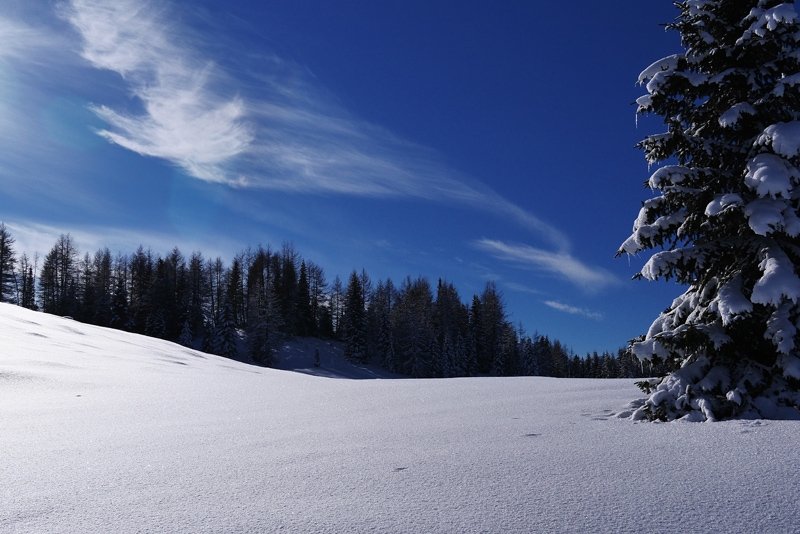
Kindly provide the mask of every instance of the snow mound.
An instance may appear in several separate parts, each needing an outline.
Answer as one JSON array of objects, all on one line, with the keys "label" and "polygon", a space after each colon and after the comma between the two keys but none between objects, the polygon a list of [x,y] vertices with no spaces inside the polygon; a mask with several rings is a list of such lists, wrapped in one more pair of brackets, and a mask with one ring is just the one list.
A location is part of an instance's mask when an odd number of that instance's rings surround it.
[{"label": "snow mound", "polygon": [[[711,424],[637,424],[628,419],[637,407],[624,408],[637,394],[632,380],[578,380],[529,377],[431,380],[339,380],[250,366],[141,336],[94,327],[0,303],[0,481],[0,532],[634,532],[649,531],[796,532],[800,482],[790,467],[800,464],[797,421],[742,421]],[[308,358],[301,340],[284,361]],[[656,491],[658,507],[642,502]],[[323,369],[328,353],[320,350]]]}]

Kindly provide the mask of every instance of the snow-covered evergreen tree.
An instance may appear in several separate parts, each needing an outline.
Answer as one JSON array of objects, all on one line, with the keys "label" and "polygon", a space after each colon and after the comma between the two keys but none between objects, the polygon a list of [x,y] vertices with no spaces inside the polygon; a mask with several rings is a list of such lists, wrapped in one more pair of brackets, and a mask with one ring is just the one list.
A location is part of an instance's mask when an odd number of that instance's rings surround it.
[{"label": "snow-covered evergreen tree", "polygon": [[662,164],[645,183],[658,194],[644,202],[630,238],[621,245],[619,255],[660,247],[638,275],[648,280],[673,279],[689,287],[653,324],[644,338],[631,346],[638,358],[670,366],[671,374],[642,384],[650,396],[634,416],[641,418],[668,420],[687,416],[693,421],[742,416],[779,417],[798,414],[800,381],[800,332],[800,219],[797,214],[800,201],[800,19],[792,0],[688,0],[676,3],[681,15],[666,27],[679,32],[684,51],[655,62],[640,75],[640,83],[646,83],[647,94],[637,100],[639,113],[660,115],[668,128],[665,133],[649,136],[639,144],[651,164]]}]

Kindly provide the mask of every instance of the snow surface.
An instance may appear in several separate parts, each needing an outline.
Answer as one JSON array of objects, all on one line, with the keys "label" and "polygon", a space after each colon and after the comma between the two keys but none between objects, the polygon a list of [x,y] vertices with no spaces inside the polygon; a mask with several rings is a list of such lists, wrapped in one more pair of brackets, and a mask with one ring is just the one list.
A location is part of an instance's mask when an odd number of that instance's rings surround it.
[{"label": "snow surface", "polygon": [[735,125],[741,117],[742,114],[756,115],[756,111],[754,107],[746,101],[735,105],[719,117],[719,124],[723,127],[731,127]]},{"label": "snow surface", "polygon": [[756,145],[771,146],[776,154],[789,158],[793,158],[800,154],[800,121],[794,121],[790,122],[783,122],[771,125],[764,130],[756,140]]},{"label": "snow surface", "polygon": [[[0,532],[794,532],[798,532],[800,477],[799,421],[737,421],[717,423],[633,423],[628,402],[641,396],[630,380],[587,380],[528,377],[431,380],[391,379],[349,380],[254,367],[149,338],[96,327],[0,303]],[[370,376],[370,368],[351,371],[335,358],[337,347],[322,343],[320,373]],[[305,369],[317,341],[301,341],[284,349],[286,365]]]}]

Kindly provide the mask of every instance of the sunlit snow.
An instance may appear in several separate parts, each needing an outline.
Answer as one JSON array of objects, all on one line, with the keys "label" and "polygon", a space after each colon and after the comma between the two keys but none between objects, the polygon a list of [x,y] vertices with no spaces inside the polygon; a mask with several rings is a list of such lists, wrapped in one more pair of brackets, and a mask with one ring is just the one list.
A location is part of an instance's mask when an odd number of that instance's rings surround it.
[{"label": "sunlit snow", "polygon": [[[190,350],[167,342],[92,326],[0,303],[0,532],[776,532],[797,531],[800,453],[798,421],[743,421],[714,423],[632,423],[629,402],[640,397],[631,380],[589,380],[528,377],[430,380],[331,378],[344,376],[375,376],[368,368],[354,369],[337,359],[337,346],[314,340],[299,340],[284,351],[284,365],[301,367],[305,373],[255,367]],[[321,347],[321,368],[303,367],[313,349]]]}]

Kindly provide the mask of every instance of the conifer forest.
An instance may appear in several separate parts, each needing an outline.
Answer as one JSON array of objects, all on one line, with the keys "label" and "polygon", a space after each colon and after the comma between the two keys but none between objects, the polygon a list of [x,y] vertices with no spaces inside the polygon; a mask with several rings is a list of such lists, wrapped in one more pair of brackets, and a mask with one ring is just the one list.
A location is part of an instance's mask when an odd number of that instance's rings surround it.
[{"label": "conifer forest", "polygon": [[510,321],[502,296],[494,282],[488,282],[482,292],[465,301],[454,285],[440,278],[434,283],[424,277],[407,277],[398,283],[390,279],[373,281],[365,270],[354,270],[343,280],[337,275],[329,281],[322,266],[301,256],[289,242],[276,249],[267,246],[241,251],[227,263],[221,258],[206,258],[198,250],[187,257],[176,247],[165,257],[141,246],[131,254],[113,253],[107,248],[82,253],[71,236],[63,233],[43,259],[16,253],[10,231],[0,225],[0,296],[2,301],[100,326],[109,327],[168,340],[222,356],[264,366],[275,365],[281,342],[293,338],[314,337],[342,342],[344,359],[357,364],[377,364],[389,372],[419,378],[479,376],[541,376],[601,378],[631,378],[649,376],[657,369],[645,367],[626,350],[577,355],[563,342],[538,333],[528,334],[523,327]]}]

